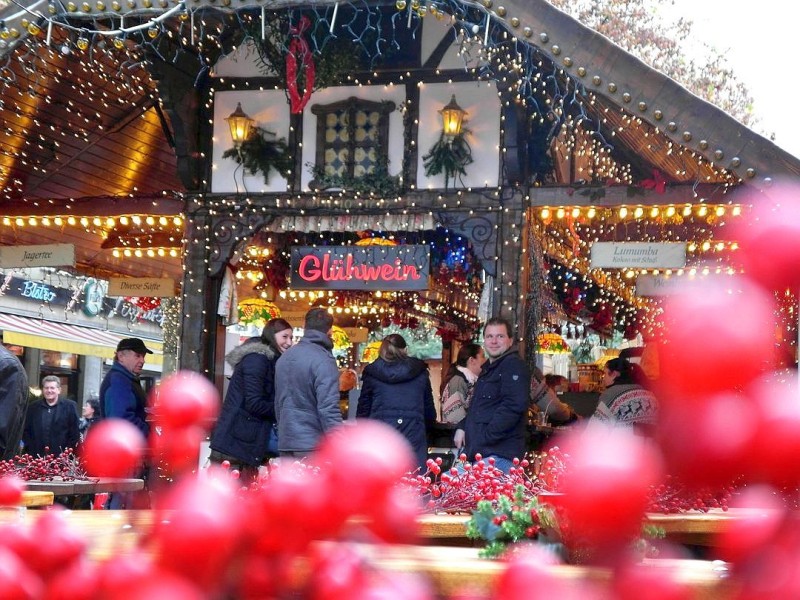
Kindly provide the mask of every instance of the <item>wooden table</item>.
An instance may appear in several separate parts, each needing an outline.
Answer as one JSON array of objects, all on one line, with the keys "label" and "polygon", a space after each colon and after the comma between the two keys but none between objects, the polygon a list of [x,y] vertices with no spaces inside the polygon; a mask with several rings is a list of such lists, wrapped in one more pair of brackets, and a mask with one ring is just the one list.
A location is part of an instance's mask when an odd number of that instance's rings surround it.
[{"label": "wooden table", "polygon": [[[733,520],[765,514],[763,510],[755,509],[730,509],[726,511],[714,509],[706,513],[695,512],[676,514],[649,513],[646,517],[646,523],[658,526],[665,530],[667,539],[683,544],[710,547],[715,544],[715,537]],[[472,541],[466,538],[466,525],[470,518],[470,515],[458,515],[438,514],[438,515],[422,515],[419,520],[421,538],[440,544],[469,545]]]},{"label": "wooden table", "polygon": [[47,481],[26,481],[26,490],[50,492],[57,496],[84,494],[92,495],[97,493],[138,491],[144,488],[144,479],[110,478],[92,478],[87,480],[63,481],[59,480]]},{"label": "wooden table", "polygon": [[[430,581],[435,593],[440,596],[452,596],[469,588],[484,594],[491,588],[495,579],[505,568],[505,562],[478,558],[478,548],[439,546],[372,545],[356,544],[355,546],[367,562],[385,570],[397,572],[411,572],[422,575]],[[149,510],[105,511],[64,511],[63,516],[89,541],[89,558],[100,560],[131,551],[151,531],[158,513]],[[719,564],[706,561],[657,559],[644,562],[652,568],[673,569],[678,579],[690,585],[695,600],[723,600],[733,596],[732,588]],[[590,581],[603,586],[611,577],[609,570],[593,567],[566,565],[559,565],[548,568],[551,574],[566,583],[577,586],[583,581]],[[452,533],[451,528],[458,528],[458,518],[444,515],[445,519],[424,517],[421,522],[435,535]],[[294,571],[295,585],[302,586],[309,574],[307,562],[302,558],[296,563]],[[23,522],[32,523],[44,513],[40,511],[27,511],[22,517]],[[0,523],[20,520],[18,516],[0,512]],[[317,544],[335,544],[338,542],[317,542]]]}]

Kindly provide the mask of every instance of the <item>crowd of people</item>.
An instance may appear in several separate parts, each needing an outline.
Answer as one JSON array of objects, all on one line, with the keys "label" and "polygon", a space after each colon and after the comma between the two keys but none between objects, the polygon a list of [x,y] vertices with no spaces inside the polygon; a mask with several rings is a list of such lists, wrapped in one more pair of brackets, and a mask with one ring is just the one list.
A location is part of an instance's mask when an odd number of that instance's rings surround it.
[{"label": "crowd of people", "polygon": [[[441,416],[437,416],[428,364],[409,355],[406,339],[394,332],[381,341],[378,358],[363,368],[355,418],[380,420],[400,432],[408,442],[422,471],[426,468],[430,432],[437,422],[452,426],[454,453],[493,459],[497,468],[507,472],[515,459],[525,456],[531,422],[567,424],[579,419],[572,407],[559,397],[570,385],[565,377],[529,369],[514,344],[513,324],[502,318],[490,318],[483,327],[483,344],[463,343],[440,386]],[[340,371],[332,352],[333,316],[324,308],[313,308],[304,317],[304,335],[295,345],[292,325],[283,318],[270,319],[259,336],[247,340],[229,352],[225,360],[233,368],[222,407],[210,437],[210,462],[230,464],[247,484],[257,478],[260,468],[279,456],[299,460],[310,458],[324,436],[344,422],[340,404]],[[129,421],[147,438],[150,434],[147,397],[138,380],[148,354],[153,354],[139,338],[125,338],[118,343],[112,365],[101,383],[98,397],[86,398],[80,418],[75,401],[62,397],[60,378],[48,375],[42,379],[42,398],[28,402],[28,378],[18,358],[0,344],[0,456],[6,460],[20,451],[42,456],[78,447],[94,423],[109,416]],[[609,360],[604,367],[604,390],[588,423],[604,422],[649,435],[658,415],[658,404],[641,369],[624,357]],[[141,495],[111,493],[106,508],[141,507]],[[143,464],[133,476],[148,479],[148,466]]]}]

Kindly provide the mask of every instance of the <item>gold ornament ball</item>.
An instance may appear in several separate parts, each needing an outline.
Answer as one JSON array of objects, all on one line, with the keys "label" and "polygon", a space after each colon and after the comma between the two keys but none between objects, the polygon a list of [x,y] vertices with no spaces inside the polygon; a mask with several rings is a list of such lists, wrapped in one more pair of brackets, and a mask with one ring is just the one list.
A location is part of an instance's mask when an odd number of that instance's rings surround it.
[{"label": "gold ornament ball", "polygon": [[125,41],[121,38],[114,38],[113,43],[114,47],[117,49],[122,49],[125,45]]},{"label": "gold ornament ball", "polygon": [[89,40],[86,38],[82,37],[77,39],[76,46],[81,50],[85,50],[87,49],[89,45]]},{"label": "gold ornament ball", "polygon": [[411,8],[416,11],[419,7],[420,5],[420,1],[418,0],[411,0]]},{"label": "gold ornament ball", "polygon": [[406,0],[396,0],[395,6],[398,11],[402,11],[406,8],[407,4]]},{"label": "gold ornament ball", "polygon": [[148,28],[147,33],[149,38],[154,39],[158,36],[159,32],[159,29],[155,27],[152,27]]},{"label": "gold ornament ball", "polygon": [[37,35],[41,32],[41,28],[35,23],[30,23],[27,28],[29,34],[33,36]]}]

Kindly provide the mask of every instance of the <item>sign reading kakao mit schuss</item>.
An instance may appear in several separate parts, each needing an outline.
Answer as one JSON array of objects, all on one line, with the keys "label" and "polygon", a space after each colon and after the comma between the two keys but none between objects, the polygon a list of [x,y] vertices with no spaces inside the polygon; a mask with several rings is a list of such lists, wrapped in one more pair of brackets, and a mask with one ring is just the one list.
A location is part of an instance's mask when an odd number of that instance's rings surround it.
[{"label": "sign reading kakao mit schuss", "polygon": [[291,247],[291,289],[337,290],[427,290],[430,267],[430,248],[426,245],[373,245],[369,246],[343,246]]},{"label": "sign reading kakao mit schuss", "polygon": [[175,285],[173,280],[168,278],[109,278],[107,296],[153,297],[171,297],[175,296]]},{"label": "sign reading kakao mit schuss", "polygon": [[75,266],[75,248],[73,244],[53,244],[51,245],[7,246],[0,247],[0,267],[4,268],[21,267],[38,267]]},{"label": "sign reading kakao mit schuss", "polygon": [[591,248],[591,268],[681,268],[686,266],[686,242],[678,242],[648,243],[643,242],[595,242]]}]

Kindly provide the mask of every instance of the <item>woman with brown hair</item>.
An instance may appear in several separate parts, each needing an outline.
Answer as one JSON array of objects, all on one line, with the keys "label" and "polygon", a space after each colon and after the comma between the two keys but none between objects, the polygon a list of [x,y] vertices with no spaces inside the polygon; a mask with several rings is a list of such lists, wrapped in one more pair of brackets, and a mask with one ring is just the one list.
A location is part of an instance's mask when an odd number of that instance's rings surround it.
[{"label": "woman with brown hair", "polygon": [[434,424],[436,416],[430,379],[427,364],[421,360],[408,355],[406,340],[398,334],[390,334],[382,341],[379,351],[379,358],[365,367],[362,376],[362,387],[356,413],[357,418],[369,418],[381,421],[393,427],[405,436],[415,453],[420,467],[425,472],[427,457],[427,431]]},{"label": "woman with brown hair", "polygon": [[482,367],[486,359],[483,349],[478,343],[465,343],[458,351],[456,362],[450,366],[443,382],[441,393],[442,421],[448,423],[457,424],[466,417],[466,412],[472,397],[472,391]]},{"label": "woman with brown hair", "polygon": [[226,357],[226,361],[234,368],[219,418],[212,434],[210,444],[211,450],[210,461],[218,463],[228,461],[232,468],[240,470],[241,479],[246,482],[257,478],[258,468],[271,456],[277,456],[277,439],[275,431],[275,364],[279,356],[293,344],[293,328],[286,320],[279,318],[270,320],[263,329],[261,336],[252,338],[232,350]]}]

